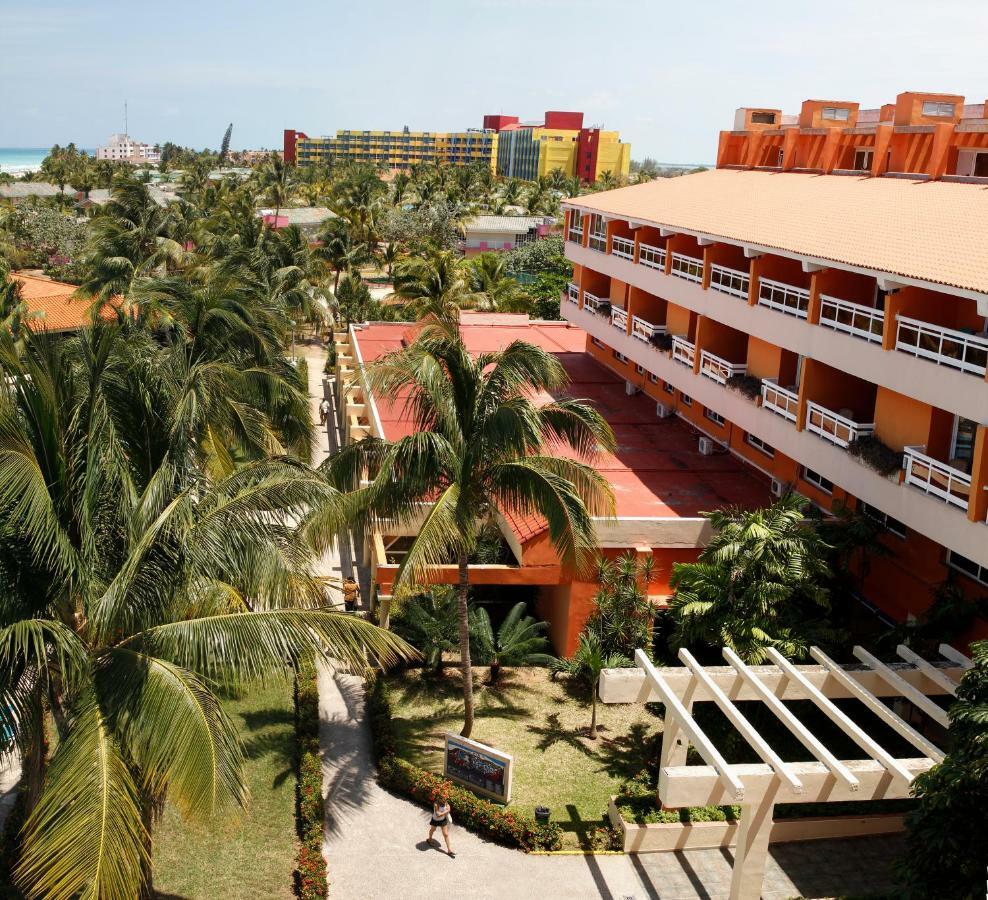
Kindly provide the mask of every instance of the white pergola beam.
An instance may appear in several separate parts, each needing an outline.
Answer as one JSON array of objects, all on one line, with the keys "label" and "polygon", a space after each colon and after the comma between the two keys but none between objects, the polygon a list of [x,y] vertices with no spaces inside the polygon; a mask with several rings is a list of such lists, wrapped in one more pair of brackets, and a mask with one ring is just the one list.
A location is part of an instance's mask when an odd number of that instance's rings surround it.
[{"label": "white pergola beam", "polygon": [[[660,698],[652,689],[643,672],[638,668],[606,669],[600,681],[599,696],[604,703],[636,703],[659,702]],[[731,666],[705,666],[705,670],[715,684],[734,701],[757,700],[761,697],[743,681]],[[768,689],[782,700],[800,699],[800,689],[774,665],[748,667]],[[798,665],[798,669],[830,699],[843,699],[853,697],[853,693],[831,673],[818,665]],[[696,684],[691,674],[684,667],[663,669],[663,677],[667,685],[683,700],[690,682],[696,689],[693,699],[697,702],[713,701],[713,697],[705,687]],[[860,668],[845,671],[848,676],[876,697],[899,697],[901,692],[891,686],[872,669]],[[945,692],[911,665],[896,663],[891,666],[902,679],[927,694],[937,695]],[[966,669],[956,658],[943,672],[954,681],[959,681]],[[972,665],[968,659],[966,668]],[[955,652],[956,657],[965,658]]]},{"label": "white pergola beam", "polygon": [[731,771],[728,763],[695,721],[674,692],[670,690],[643,650],[638,649],[635,654],[635,661],[659,693],[666,708],[666,718],[671,717],[675,719],[679,728],[687,735],[705,761],[719,773],[723,784],[732,794],[735,802],[744,798],[744,785]]},{"label": "white pergola beam", "polygon": [[973,667],[973,661],[968,657],[946,643],[941,643],[937,649],[943,658],[951,662],[965,670]]},{"label": "white pergola beam", "polygon": [[[858,784],[857,779],[846,766],[829,751],[782,702],[779,698],[760,682],[747,666],[730,648],[723,647],[723,656],[745,681],[754,689],[758,696],[814,756],[830,770],[833,775],[851,791],[856,791]],[[663,795],[664,802],[668,802]]]},{"label": "white pergola beam", "polygon": [[891,685],[897,689],[903,698],[907,699],[945,728],[949,726],[949,720],[945,711],[917,689],[908,683],[884,663],[860,646],[855,646],[852,651],[855,657],[870,666],[884,679]]},{"label": "white pergola beam", "polygon": [[805,691],[808,698],[849,737],[874,759],[882,764],[892,776],[898,779],[907,786],[911,783],[911,775],[897,759],[889,753],[817,689],[805,679],[777,649],[771,647],[766,649],[766,654],[790,677],[797,681]]},{"label": "white pergola beam", "polygon": [[[803,784],[805,793],[797,796],[782,784],[771,767],[761,763],[735,765],[731,767],[734,774],[744,782],[746,794],[744,804],[755,804],[771,790],[776,803],[830,802],[909,798],[911,790],[898,781],[890,778],[884,766],[872,759],[847,761],[847,767],[858,783],[858,788],[853,791],[836,779],[826,766],[818,762],[787,763]],[[666,806],[674,808],[709,805],[727,805],[735,802],[730,791],[725,789],[718,772],[709,766],[692,765],[659,769],[659,795]],[[931,759],[924,757],[900,760],[912,777],[929,770],[935,764]]]},{"label": "white pergola beam", "polygon": [[799,779],[793,775],[788,766],[762,737],[750,722],[726,695],[709,677],[702,667],[686,648],[681,648],[678,654],[679,658],[693,673],[712,695],[715,703],[738,731],[766,764],[770,765],[784,783],[796,794],[802,794],[803,786]]},{"label": "white pergola beam", "polygon": [[933,681],[939,685],[952,696],[956,696],[956,690],[959,685],[947,676],[942,671],[920,656],[904,644],[899,644],[896,651],[898,656],[902,659],[913,664],[918,669],[928,676]]},{"label": "white pergola beam", "polygon": [[880,719],[919,750],[936,762],[940,762],[944,757],[944,752],[923,736],[872,693],[868,691],[846,673],[837,663],[832,660],[817,647],[813,647],[810,651],[811,656],[846,686],[849,691]]}]

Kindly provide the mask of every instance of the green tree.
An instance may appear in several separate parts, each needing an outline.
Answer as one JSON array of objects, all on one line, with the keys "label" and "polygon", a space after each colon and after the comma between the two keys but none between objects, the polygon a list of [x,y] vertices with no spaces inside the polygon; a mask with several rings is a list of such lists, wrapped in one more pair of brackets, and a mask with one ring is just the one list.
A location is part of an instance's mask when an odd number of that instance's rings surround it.
[{"label": "green tree", "polygon": [[471,289],[469,264],[450,251],[433,251],[423,256],[409,257],[396,267],[394,282],[394,294],[410,306],[418,319],[432,314],[440,319],[455,320],[460,309],[476,306],[478,298]]},{"label": "green tree", "polygon": [[522,601],[513,606],[496,632],[493,628],[488,611],[483,606],[470,611],[471,659],[477,664],[490,666],[490,685],[499,684],[503,666],[547,666],[553,663],[554,658],[545,652],[548,648],[548,640],[543,636],[547,626],[533,617],[525,615],[526,603]]},{"label": "green tree", "polygon": [[651,643],[651,631],[656,611],[645,595],[654,567],[654,560],[650,557],[639,562],[631,552],[614,560],[600,559],[599,564],[599,576],[600,589],[593,600],[595,608],[586,627],[598,637],[604,653],[632,657],[637,649],[647,649]]},{"label": "green tree", "polygon": [[[498,515],[537,516],[544,521],[563,568],[585,570],[592,560],[595,546],[593,515],[611,514],[614,502],[607,483],[589,461],[599,447],[613,449],[615,440],[606,423],[589,404],[568,397],[539,405],[532,399],[544,392],[560,392],[568,381],[564,369],[554,355],[520,340],[501,351],[472,357],[454,325],[426,326],[412,345],[385,356],[366,371],[373,394],[403,398],[413,432],[395,441],[371,438],[349,444],[323,465],[331,484],[351,490],[349,501],[352,514],[381,517],[400,523],[420,520],[423,502],[430,507],[395,578],[394,591],[399,594],[427,582],[437,567],[453,563],[458,569],[458,622],[465,711],[463,734],[468,737],[473,727],[474,706],[468,618],[469,564],[483,526]],[[330,510],[323,523],[328,536],[337,529]],[[574,448],[576,459],[558,451],[561,445]],[[360,486],[369,471],[370,484]]]},{"label": "green tree", "polygon": [[590,693],[592,714],[588,736],[592,741],[597,739],[597,686],[603,669],[626,667],[630,664],[629,659],[619,654],[609,654],[604,651],[599,637],[591,631],[585,630],[581,633],[577,649],[571,658],[557,660],[553,665],[553,674],[563,674],[581,683]]},{"label": "green tree", "polygon": [[979,641],[971,646],[974,667],[966,671],[957,690],[957,698],[949,711],[950,724],[948,732],[949,750],[942,762],[916,777],[912,792],[919,802],[918,808],[907,816],[907,840],[902,865],[909,896],[919,898],[937,897],[946,900],[973,900],[984,895],[988,846],[988,830],[979,825],[988,806],[988,641]]},{"label": "green tree", "polygon": [[336,300],[340,318],[348,325],[354,322],[366,322],[372,305],[369,288],[363,282],[359,274],[351,272],[346,275],[340,283],[336,293]]},{"label": "green tree", "polygon": [[222,139],[219,154],[219,160],[220,165],[225,163],[229,154],[233,127],[233,123],[230,123],[227,128]]},{"label": "green tree", "polygon": [[427,592],[408,598],[403,602],[393,618],[392,630],[418,650],[427,669],[435,671],[441,668],[443,654],[457,649],[458,636],[457,615],[457,599],[454,590],[450,586],[437,585]]},{"label": "green tree", "polygon": [[529,300],[520,287],[519,283],[509,272],[502,254],[496,253],[483,253],[469,260],[467,274],[468,286],[472,304],[477,308],[502,312],[522,312],[529,306]]},{"label": "green tree", "polygon": [[747,662],[762,663],[766,646],[775,647],[786,656],[801,657],[807,653],[810,639],[829,639],[824,617],[829,609],[825,555],[828,549],[811,523],[805,522],[804,509],[807,501],[791,493],[768,508],[755,510],[732,508],[705,514],[713,529],[713,536],[695,563],[674,563],[670,582],[676,593],[669,606],[674,626],[673,641],[679,646],[705,645],[714,650],[727,645]]}]

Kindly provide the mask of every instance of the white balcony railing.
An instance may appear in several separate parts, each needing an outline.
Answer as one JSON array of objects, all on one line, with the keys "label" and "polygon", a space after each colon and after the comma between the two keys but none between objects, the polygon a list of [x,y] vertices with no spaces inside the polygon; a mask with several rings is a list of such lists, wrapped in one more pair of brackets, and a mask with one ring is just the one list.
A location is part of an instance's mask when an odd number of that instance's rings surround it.
[{"label": "white balcony railing", "polygon": [[595,312],[601,304],[607,301],[587,291],[583,291],[584,304],[584,308]]},{"label": "white balcony railing", "polygon": [[615,306],[611,311],[611,325],[619,329],[623,332],[627,333],[628,314],[626,310]]},{"label": "white balcony railing", "polygon": [[790,421],[796,422],[798,418],[798,393],[782,387],[770,381],[763,381],[761,390],[762,394],[762,406]]},{"label": "white balcony railing", "polygon": [[582,227],[578,228],[571,227],[567,233],[567,239],[572,242],[582,244],[583,235],[584,233]]},{"label": "white balcony railing", "polygon": [[634,241],[624,238],[615,236],[612,240],[611,245],[611,251],[612,255],[629,260],[633,260],[634,256]]},{"label": "white balcony railing", "polygon": [[591,249],[599,252],[606,253],[606,245],[607,243],[606,232],[590,232],[587,246]]},{"label": "white balcony railing", "polygon": [[760,278],[759,283],[759,294],[758,305],[774,309],[784,313],[807,319],[809,300],[809,290],[764,278]]},{"label": "white balcony railing", "polygon": [[923,453],[926,447],[904,447],[903,467],[905,471],[905,482],[964,510],[968,509],[972,480],[970,475],[943,463]]},{"label": "white balcony railing", "polygon": [[735,375],[742,375],[746,373],[746,365],[732,363],[706,350],[702,350],[700,354],[700,374],[708,377],[722,385],[726,385],[728,379]]},{"label": "white balcony railing", "polygon": [[646,343],[650,343],[653,335],[658,334],[664,334],[666,330],[665,326],[655,325],[642,318],[637,316],[633,316],[632,323],[632,336]]},{"label": "white balcony railing", "polygon": [[659,270],[664,271],[666,262],[666,251],[662,248],[657,247],[645,244],[639,244],[639,255],[638,262],[640,265]]},{"label": "white balcony railing", "polygon": [[712,263],[709,288],[747,301],[749,293],[750,283],[749,273]]},{"label": "white balcony railing", "polygon": [[567,300],[575,304],[579,305],[579,287],[573,283],[569,283],[567,286],[566,296]]},{"label": "white balcony railing", "polygon": [[851,419],[812,401],[807,401],[806,429],[839,446],[846,447],[854,440],[860,436],[873,433],[874,429],[874,423],[866,424],[858,423]]},{"label": "white balcony railing", "polygon": [[673,253],[672,256],[671,273],[676,276],[692,282],[702,283],[703,277],[703,260],[685,254]]},{"label": "white balcony railing", "polygon": [[899,315],[897,327],[896,349],[918,357],[929,359],[939,364],[984,377],[988,363],[988,337],[950,329]]},{"label": "white balcony railing", "polygon": [[694,365],[695,355],[695,344],[687,339],[679,336],[672,337],[672,359],[692,369]]},{"label": "white balcony railing", "polygon": [[868,307],[838,298],[820,294],[820,325],[861,338],[870,342],[881,344],[884,326],[884,310]]}]

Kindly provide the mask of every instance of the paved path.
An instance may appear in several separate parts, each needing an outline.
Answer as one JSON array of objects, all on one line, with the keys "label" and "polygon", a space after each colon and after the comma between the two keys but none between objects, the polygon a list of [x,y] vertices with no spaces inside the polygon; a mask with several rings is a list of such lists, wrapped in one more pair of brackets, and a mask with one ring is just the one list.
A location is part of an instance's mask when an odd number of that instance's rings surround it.
[{"label": "paved path", "polygon": [[3,832],[4,824],[17,795],[17,786],[20,778],[21,770],[20,760],[14,755],[1,754],[0,759],[0,833]]}]

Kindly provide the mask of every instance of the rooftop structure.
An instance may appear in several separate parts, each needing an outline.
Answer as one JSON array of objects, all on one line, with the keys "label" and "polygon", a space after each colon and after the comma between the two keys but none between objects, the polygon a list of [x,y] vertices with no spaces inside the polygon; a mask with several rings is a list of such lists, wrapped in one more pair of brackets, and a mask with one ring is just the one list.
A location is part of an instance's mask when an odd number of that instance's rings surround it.
[{"label": "rooftop structure", "polygon": [[[604,555],[613,556],[629,551],[654,556],[658,564],[647,592],[654,602],[663,603],[670,592],[668,581],[672,562],[693,560],[709,537],[709,526],[699,513],[725,505],[759,506],[769,499],[768,482],[726,453],[700,454],[693,429],[677,419],[656,420],[654,401],[639,393],[628,394],[626,382],[585,352],[585,334],[579,329],[560,322],[530,322],[526,315],[462,314],[461,334],[470,352],[479,353],[502,349],[514,340],[525,339],[557,355],[571,379],[566,394],[591,400],[613,428],[619,445],[616,453],[595,458],[592,465],[605,475],[615,494],[617,519],[598,522],[598,536]],[[538,586],[540,614],[550,623],[550,635],[558,652],[570,653],[591,610],[597,584],[561,571],[541,521],[509,516],[499,524],[514,558],[512,565],[470,567],[475,583]],[[348,385],[339,407],[345,411],[345,431],[349,441],[372,435],[394,440],[409,433],[410,425],[400,398],[370,396],[363,385],[362,366],[405,344],[414,333],[406,323],[372,323],[338,336],[339,385]],[[367,535],[367,557],[372,563],[372,576],[379,593],[387,597],[409,534],[376,533]],[[456,580],[455,565],[438,580]]]},{"label": "rooftop structure", "polygon": [[[793,488],[826,510],[845,504],[880,523],[890,555],[872,561],[861,590],[888,618],[901,621],[930,607],[934,587],[950,577],[970,596],[982,595],[988,580],[988,272],[978,238],[988,226],[988,195],[980,185],[937,176],[925,135],[941,134],[948,162],[988,133],[964,128],[962,98],[907,94],[866,127],[852,104],[841,128],[820,131],[819,120],[842,105],[809,100],[799,121],[768,121],[771,110],[746,110],[739,120],[747,128],[721,137],[720,169],[567,200],[566,253],[576,270],[562,303],[564,317],[588,331],[588,351],[714,442],[772,478],[774,494]],[[818,157],[827,139],[850,153],[851,142],[888,122],[893,169],[900,152],[918,161],[918,141],[929,150],[925,162],[906,165],[914,178],[895,178],[889,169],[838,175],[839,156]],[[779,139],[798,160],[831,160],[815,173],[760,167],[762,142]],[[934,101],[939,115],[953,103],[953,121],[929,126]],[[969,638],[988,633],[988,624],[979,620]]]},{"label": "rooftop structure", "polygon": [[464,221],[463,226],[464,238],[463,247],[465,255],[469,256],[489,251],[512,249],[520,245],[546,236],[550,232],[552,220],[543,216],[505,215],[480,215]]},{"label": "rooftop structure", "polygon": [[336,214],[324,207],[290,207],[277,210],[277,219],[275,215],[276,210],[272,208],[259,209],[257,214],[263,218],[266,225],[277,228],[282,228],[294,225],[300,228],[303,232],[313,233],[319,229],[323,223],[330,219],[335,218]]},{"label": "rooftop structure", "polygon": [[136,141],[125,134],[120,133],[111,135],[108,144],[97,148],[97,159],[127,162],[137,165],[160,163],[160,151],[157,145],[150,145]]},{"label": "rooftop structure", "polygon": [[[76,331],[91,323],[90,305],[87,301],[76,296],[77,286],[20,271],[12,273],[10,277],[19,283],[22,300],[26,303],[28,312],[23,318],[24,324],[34,330],[44,330],[55,333]],[[113,317],[111,310],[104,310],[103,317],[109,319]]]},{"label": "rooftop structure", "polygon": [[[58,185],[42,182],[14,182],[9,184],[0,184],[0,200],[6,200],[16,205],[30,198],[47,198],[56,196],[61,192]],[[72,188],[66,186],[66,190],[71,192]]]}]

